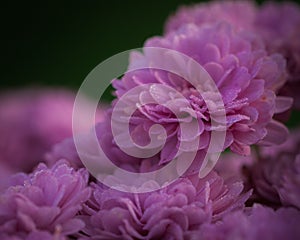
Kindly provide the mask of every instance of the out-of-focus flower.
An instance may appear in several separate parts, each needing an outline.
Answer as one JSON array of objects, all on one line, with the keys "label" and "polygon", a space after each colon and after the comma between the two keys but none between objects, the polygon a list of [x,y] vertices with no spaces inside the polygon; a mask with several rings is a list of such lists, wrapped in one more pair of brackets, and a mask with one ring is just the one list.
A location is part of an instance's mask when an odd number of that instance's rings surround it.
[{"label": "out-of-focus flower", "polygon": [[81,161],[76,148],[73,137],[65,139],[64,140],[52,146],[51,150],[45,154],[45,161],[47,165],[52,166],[58,161],[62,159],[66,160],[70,163],[72,167],[76,169],[81,168],[84,166]]},{"label": "out-of-focus flower", "polygon": [[[276,97],[276,92],[285,82],[285,62],[280,54],[268,55],[260,39],[255,35],[234,29],[226,23],[198,27],[194,25],[187,25],[176,32],[172,32],[164,37],[155,37],[148,40],[144,46],[149,47],[157,47],[175,50],[191,57],[201,64],[210,75],[218,88],[224,103],[227,121],[226,126],[227,130],[224,148],[230,147],[233,152],[244,155],[250,155],[250,145],[260,142],[266,144],[278,144],[285,140],[288,132],[286,127],[272,119],[273,114],[287,110],[293,101],[289,98]],[[115,80],[114,85],[118,99],[122,99],[123,95],[136,87],[146,84],[154,84],[149,90],[140,91],[138,104],[142,105],[149,98],[167,100],[173,103],[172,112],[164,106],[151,104],[138,108],[130,123],[131,134],[136,142],[143,146],[149,142],[149,130],[155,123],[163,126],[167,133],[166,143],[161,151],[160,164],[169,162],[174,156],[180,142],[186,142],[186,148],[181,151],[193,151],[194,141],[200,136],[198,149],[206,149],[210,141],[210,133],[215,129],[211,129],[211,121],[210,117],[213,111],[207,107],[204,97],[190,83],[171,73],[153,69],[145,69],[129,72],[120,80]],[[139,61],[145,61],[151,63],[161,61],[162,56],[157,56],[148,49],[144,55],[133,54],[131,64],[138,65]],[[173,95],[165,89],[156,84],[162,84],[178,91],[188,100],[189,105],[175,99]],[[191,127],[189,131],[181,132],[179,126],[181,122]],[[128,143],[128,138],[123,138],[124,146]],[[198,132],[193,126],[198,123]],[[205,98],[213,98],[213,96],[205,96]],[[196,83],[201,85],[201,79]],[[192,112],[196,111],[196,117]]]},{"label": "out-of-focus flower", "polygon": [[270,203],[276,205],[293,206],[300,209],[300,152],[299,148],[300,138],[300,132],[298,130],[293,133],[285,143],[278,147],[265,148],[261,149],[261,156],[251,169],[252,173],[252,181],[257,194],[262,198]]},{"label": "out-of-focus flower", "polygon": [[250,156],[242,156],[232,153],[225,153],[221,155],[214,169],[218,172],[219,175],[225,179],[233,179],[245,182],[247,182],[248,173],[247,172],[247,168],[253,164],[255,158],[255,154],[253,150]]},{"label": "out-of-focus flower", "polygon": [[214,222],[220,219],[229,212],[242,208],[250,193],[241,194],[244,185],[240,182],[226,184],[223,179],[214,172],[212,172],[201,180],[196,174],[180,179],[168,186],[158,191],[140,194],[134,194],[121,192],[98,185],[94,185],[94,192],[93,196],[84,209],[83,218],[86,222],[86,227],[83,232],[92,239],[184,239],[184,236],[189,232],[198,228],[201,224],[209,222]]},{"label": "out-of-focus flower", "polygon": [[183,6],[178,9],[175,14],[168,19],[165,25],[165,33],[180,29],[183,25],[192,23],[199,26],[224,21],[229,23],[235,27],[239,28],[252,29],[255,21],[256,13],[256,7],[254,3],[250,1],[212,1],[214,2],[202,3],[189,6]]},{"label": "out-of-focus flower", "polygon": [[[104,120],[99,122],[95,127],[97,138],[102,149],[109,159],[111,161],[116,164],[120,167],[126,168],[125,166],[128,164],[137,171],[140,171],[140,159],[130,156],[125,153],[115,144],[113,135],[111,129],[111,119],[109,113],[108,115],[104,114],[103,116]],[[45,160],[47,164],[51,166],[61,159],[65,159],[76,169],[83,167],[85,163],[81,160],[76,147],[73,136],[72,138],[68,138],[61,142],[54,145],[51,150],[45,156]],[[90,138],[94,135],[90,132],[86,134],[78,136],[79,141],[76,143],[81,145],[81,149],[84,155],[88,161],[95,161],[98,168],[102,162],[97,150],[97,146],[95,146],[91,143]],[[122,158],[122,161],[118,160]]]},{"label": "out-of-focus flower", "polygon": [[[75,94],[68,90],[54,89],[28,89],[26,90],[13,91],[4,93],[0,96],[0,160],[1,164],[7,164],[13,171],[23,171],[30,172],[35,165],[42,160],[45,153],[50,150],[52,145],[68,137],[72,137],[72,116],[73,106],[75,98]],[[85,113],[89,107],[89,103],[86,99],[86,105],[82,109],[82,119],[79,120],[82,124],[82,131],[88,130],[91,126],[87,124]],[[96,121],[99,121],[102,117],[101,111],[96,114]]]},{"label": "out-of-focus flower", "polygon": [[275,3],[277,2],[268,2],[263,4],[257,13],[255,25],[256,30],[263,38],[267,47],[270,52],[279,52],[287,59],[288,81],[280,93],[294,98],[294,106],[298,109],[300,109],[300,101],[299,97],[300,83],[300,29],[300,8],[297,4],[289,2]]},{"label": "out-of-focus flower", "polygon": [[10,182],[10,176],[14,174],[14,171],[5,164],[5,165],[1,163],[0,164],[0,193],[3,191],[9,186]]},{"label": "out-of-focus flower", "polygon": [[64,236],[77,233],[84,227],[84,223],[76,215],[82,208],[82,204],[89,198],[90,190],[87,186],[88,179],[88,175],[87,171],[83,169],[76,171],[71,168],[64,162],[60,161],[50,169],[41,163],[34,172],[28,175],[24,174],[19,174],[14,177],[13,181],[15,185],[10,186],[5,192],[0,195],[0,239],[13,239],[13,237],[23,239],[52,239],[64,239]]},{"label": "out-of-focus flower", "polygon": [[195,240],[201,239],[210,240],[236,240],[240,239],[251,240],[263,239],[270,240],[278,240],[285,239],[296,240],[300,238],[300,231],[299,227],[300,217],[300,213],[298,210],[291,208],[281,208],[276,211],[270,208],[259,205],[254,205],[249,214],[240,211],[229,214],[222,219],[222,221],[215,224],[206,224],[201,227],[199,231],[196,231],[191,234],[188,239]]}]

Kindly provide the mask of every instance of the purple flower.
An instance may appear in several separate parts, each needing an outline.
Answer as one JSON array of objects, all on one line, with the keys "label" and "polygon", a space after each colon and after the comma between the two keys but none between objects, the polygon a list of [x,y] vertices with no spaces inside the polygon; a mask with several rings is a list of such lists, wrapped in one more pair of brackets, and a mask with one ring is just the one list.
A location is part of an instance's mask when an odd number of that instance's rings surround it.
[{"label": "purple flower", "polygon": [[220,176],[227,180],[232,179],[239,181],[247,182],[247,170],[248,166],[252,165],[255,158],[255,154],[253,150],[250,156],[245,156],[247,157],[242,156],[232,153],[225,153],[221,155],[214,169],[216,171],[217,171]]},{"label": "purple flower", "polygon": [[267,48],[272,52],[279,52],[283,54],[287,59],[288,68],[289,72],[289,77],[291,81],[295,80],[298,81],[300,72],[300,61],[299,57],[300,51],[300,44],[298,40],[300,36],[299,28],[300,26],[300,8],[297,4],[289,2],[277,3],[271,2],[267,2],[260,8],[257,14],[256,21],[256,26],[259,33],[263,38],[266,43]]},{"label": "purple flower", "polygon": [[[52,145],[68,137],[72,136],[72,113],[75,96],[72,92],[66,90],[56,89],[27,89],[13,92],[8,92],[0,96],[0,160],[1,164],[6,164],[15,171],[23,171],[30,172],[35,165],[42,160],[45,153],[50,150]],[[91,126],[87,125],[85,119],[85,108],[83,108],[82,120],[82,131],[88,130]],[[97,116],[97,120],[102,118],[100,111]],[[85,107],[89,108],[88,100]]]},{"label": "purple flower", "polygon": [[83,232],[92,239],[183,239],[186,234],[198,228],[202,224],[219,220],[225,215],[232,211],[243,208],[245,202],[249,196],[250,192],[242,194],[243,186],[242,182],[227,183],[213,171],[203,179],[199,179],[197,175],[193,175],[178,180],[172,184],[158,191],[140,194],[134,194],[122,192],[104,187],[100,185],[94,185],[94,192],[93,196],[86,206],[83,213],[83,218],[86,222],[86,227]]},{"label": "purple flower", "polygon": [[189,6],[183,6],[178,9],[175,14],[168,19],[165,25],[165,32],[167,33],[179,29],[186,24],[194,24],[199,26],[218,22],[225,21],[229,23],[238,28],[252,29],[255,20],[256,14],[256,6],[250,1],[212,1],[214,2],[202,3]]},{"label": "purple flower", "polygon": [[51,150],[45,154],[45,161],[47,165],[52,166],[58,161],[62,159],[63,159],[69,162],[74,169],[76,169],[84,167],[80,159],[74,142],[73,137],[72,138],[68,138],[52,146]]},{"label": "purple flower", "polygon": [[285,239],[296,240],[300,238],[300,231],[299,227],[300,217],[300,213],[298,210],[291,208],[282,208],[276,211],[270,208],[259,205],[255,205],[248,214],[240,211],[229,214],[222,219],[222,221],[215,224],[206,224],[201,227],[199,231],[196,231],[191,234],[188,239],[195,240],[201,239],[210,240],[236,240],[240,239],[251,240],[263,239],[268,240],[277,240]]},{"label": "purple flower", "polygon": [[[110,160],[120,167],[126,168],[126,166],[135,171],[140,171],[140,159],[130,156],[125,153],[115,144],[111,128],[110,120],[111,120],[110,116],[104,115],[104,120],[98,123],[95,127],[99,143],[103,150]],[[72,166],[72,167],[76,169],[84,167],[84,164],[80,158],[75,145],[74,138],[67,138],[61,142],[54,145],[51,150],[45,156],[45,160],[47,164],[51,166],[61,159],[67,160]],[[99,167],[101,163],[101,159],[97,151],[97,146],[95,146],[91,143],[90,139],[94,134],[89,133],[87,134],[78,136],[81,146],[88,161],[94,161],[97,166]]]},{"label": "purple flower", "polygon": [[300,44],[298,40],[300,37],[300,9],[297,4],[289,2],[280,3],[268,2],[258,8],[251,1],[228,1],[224,2],[214,1],[215,2],[197,4],[187,7],[183,6],[167,21],[165,29],[167,33],[179,29],[185,25],[193,23],[198,26],[201,26],[213,23],[225,21],[237,28],[255,32],[262,37],[267,49],[271,53],[280,53],[287,59],[288,81],[280,91],[280,95],[291,96],[295,99],[294,106],[300,110],[300,101],[298,91],[300,87],[299,79],[300,73]]},{"label": "purple flower", "polygon": [[261,150],[261,156],[251,169],[252,173],[252,180],[257,194],[263,199],[260,200],[267,200],[269,204],[276,205],[292,206],[300,209],[300,153],[299,149],[300,137],[300,133],[297,129],[284,144],[276,148],[267,148]]},{"label": "purple flower", "polygon": [[273,53],[278,52],[282,54],[287,59],[288,81],[280,93],[295,98],[294,105],[297,109],[300,109],[299,88],[300,90],[300,40],[300,8],[297,4],[289,2],[278,3],[272,2],[268,2],[261,7],[257,14],[255,24],[256,30],[263,38],[269,51]]},{"label": "purple flower", "polygon": [[[292,99],[281,97],[276,97],[276,92],[285,82],[285,62],[281,55],[276,54],[268,55],[260,39],[255,35],[234,29],[226,23],[207,25],[200,27],[193,25],[187,25],[179,30],[168,34],[164,37],[155,37],[148,40],[144,46],[149,47],[158,47],[176,50],[191,57],[201,64],[210,75],[216,84],[222,97],[226,113],[227,125],[227,130],[224,148],[230,147],[233,152],[244,155],[250,155],[250,145],[260,142],[266,144],[278,144],[285,140],[288,132],[286,127],[272,119],[275,113],[284,111],[290,107]],[[148,98],[157,98],[169,100],[173,105],[172,112],[164,106],[151,104],[138,108],[132,118],[130,125],[132,138],[140,145],[146,145],[149,141],[149,130],[155,123],[163,126],[167,133],[167,140],[161,152],[160,164],[166,163],[172,160],[181,140],[185,143],[185,151],[193,151],[197,137],[201,138],[198,150],[207,149],[210,139],[210,134],[213,130],[211,126],[210,112],[203,98],[191,84],[176,75],[159,70],[147,69],[129,72],[120,80],[115,80],[113,84],[116,89],[116,94],[119,100],[130,90],[145,84],[153,84],[150,90],[145,90],[135,93],[138,97],[140,106]],[[132,54],[131,65],[137,65],[142,61],[151,63],[161,61],[162,56],[155,56],[149,49],[144,55]],[[177,90],[189,101],[189,107],[181,101],[172,101],[171,93],[165,88],[156,87],[158,83]],[[179,122],[184,122],[188,127],[189,131],[180,133]],[[128,142],[128,137],[122,139],[124,147]],[[194,124],[198,124],[198,131],[194,130]],[[196,116],[190,112],[196,111]],[[133,104],[129,100],[127,104]],[[123,113],[126,114],[126,106]],[[181,116],[180,120],[175,116]]]},{"label": "purple flower", "polygon": [[43,164],[39,164],[36,170],[32,173],[28,175],[24,174],[18,174],[11,180],[15,183],[9,187],[4,193],[0,195],[0,238],[4,239],[16,237],[22,239],[57,239],[63,239],[65,236],[76,233],[84,227],[84,223],[76,216],[81,209],[84,202],[89,198],[90,190],[87,186],[88,176],[87,171],[83,169],[76,171],[69,167],[66,163],[61,161],[49,169]]},{"label": "purple flower", "polygon": [[7,166],[7,165],[0,163],[0,193],[3,193],[1,192],[6,190],[5,189],[9,186],[10,182],[9,177],[10,179],[10,176],[14,174],[13,170],[8,167]]}]

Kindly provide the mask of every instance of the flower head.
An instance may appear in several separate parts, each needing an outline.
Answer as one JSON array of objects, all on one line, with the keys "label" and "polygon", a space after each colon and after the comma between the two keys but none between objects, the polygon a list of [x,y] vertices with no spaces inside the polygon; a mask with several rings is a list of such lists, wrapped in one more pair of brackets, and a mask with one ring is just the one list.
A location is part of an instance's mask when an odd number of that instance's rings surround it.
[{"label": "flower head", "polygon": [[252,2],[248,1],[212,1],[214,2],[202,3],[189,6],[183,6],[178,9],[175,14],[168,19],[165,25],[165,32],[169,32],[180,29],[183,26],[187,24],[194,24],[199,26],[213,23],[225,21],[238,28],[252,29],[256,14],[256,6]]},{"label": "flower head", "polygon": [[273,53],[278,52],[282,54],[287,59],[288,81],[286,85],[281,90],[281,94],[294,97],[294,106],[298,109],[300,109],[300,101],[298,92],[300,88],[300,41],[299,43],[300,35],[300,8],[297,4],[289,2],[276,3],[274,2],[269,2],[264,4],[259,10],[256,17],[255,24],[256,31],[261,35],[269,51]]},{"label": "flower head", "polygon": [[[68,90],[54,89],[28,89],[12,92],[8,92],[0,96],[0,162],[7,165],[15,171],[21,171],[30,172],[37,163],[43,160],[43,155],[50,150],[52,145],[59,142],[68,137],[72,137],[72,114],[75,97],[74,93]],[[82,131],[88,130],[91,126],[87,125],[85,119],[85,108],[83,108],[82,121]],[[101,112],[97,112],[97,121],[102,118]],[[86,101],[86,108],[89,107],[88,101]]]},{"label": "flower head", "polygon": [[261,239],[272,240],[289,239],[294,240],[299,239],[300,235],[299,225],[300,217],[300,212],[295,209],[289,208],[282,208],[276,211],[270,208],[259,205],[254,205],[251,210],[247,213],[240,211],[229,214],[224,217],[222,221],[216,224],[207,224],[202,226],[198,232],[196,231],[190,235],[190,239],[194,240],[199,239],[216,240],[243,239],[250,240]]},{"label": "flower head", "polygon": [[242,194],[243,186],[240,182],[226,184],[215,172],[211,172],[209,175],[202,179],[195,175],[180,179],[168,186],[158,191],[140,194],[136,194],[121,192],[98,185],[94,185],[94,193],[92,198],[85,208],[83,217],[86,221],[86,227],[83,232],[93,239],[130,239],[134,238],[143,239],[166,239],[170,238],[183,239],[186,234],[207,222],[214,222],[220,219],[229,212],[242,208],[250,193]]},{"label": "flower head", "polygon": [[[110,121],[111,119],[109,115],[105,115],[104,120],[98,123],[95,127],[96,135],[100,145],[104,152],[110,160],[120,167],[126,168],[126,165],[135,170],[140,172],[140,159],[130,156],[125,153],[118,147],[114,141],[114,137],[111,130],[111,126]],[[85,162],[81,159],[75,144],[75,140],[72,136],[72,138],[68,138],[54,145],[50,151],[45,154],[45,161],[48,165],[52,166],[59,160],[63,159],[69,162],[72,167],[76,169],[84,167]],[[81,148],[80,150],[84,153],[87,162],[94,161],[96,166],[100,166],[102,162],[101,157],[98,153],[97,148],[92,142],[91,139],[94,135],[90,132],[87,134],[78,135],[77,138],[78,139],[77,144],[80,144]]]},{"label": "flower head", "polygon": [[247,157],[242,156],[232,153],[225,153],[221,155],[214,169],[218,172],[218,174],[224,178],[225,179],[235,179],[240,181],[247,182],[247,168],[253,164],[255,158],[255,154],[253,150],[250,156],[245,156]]},{"label": "flower head", "polygon": [[300,209],[300,153],[299,149],[300,133],[297,129],[284,144],[276,148],[272,147],[263,149],[261,151],[261,156],[251,169],[252,173],[252,180],[256,191],[263,200],[267,200],[271,204],[288,206],[292,206]]},{"label": "flower head", "polygon": [[44,164],[40,164],[34,172],[28,175],[24,174],[19,174],[15,176],[13,180],[14,184],[7,189],[0,197],[0,235],[2,240],[5,237],[18,237],[22,239],[34,239],[34,236],[53,236],[62,237],[76,233],[84,227],[84,223],[76,217],[77,213],[82,208],[82,204],[89,198],[90,190],[87,186],[88,177],[88,173],[83,169],[76,171],[71,168],[64,162],[60,161],[51,168],[47,168]]},{"label": "flower head", "polygon": [[[281,124],[272,119],[274,114],[288,109],[291,104],[291,99],[276,97],[276,92],[285,83],[285,62],[280,54],[268,55],[261,40],[255,35],[234,29],[226,23],[221,23],[199,27],[192,25],[187,25],[175,32],[170,33],[163,37],[153,37],[146,42],[145,47],[156,47],[175,50],[194,59],[210,74],[222,97],[226,116],[226,137],[223,150],[229,146],[232,151],[244,155],[250,154],[250,145],[255,144],[263,140],[265,144],[281,143],[287,137],[287,129]],[[206,101],[208,97],[213,101],[214,95],[201,95],[194,86],[177,75],[154,69],[145,69],[130,72],[121,79],[113,82],[116,89],[117,101],[125,96],[131,90],[150,83],[150,88],[135,92],[132,98],[136,97],[138,101],[137,105],[141,105],[150,98],[164,100],[172,105],[172,111],[161,105],[149,104],[139,108],[134,114],[130,123],[131,136],[142,146],[149,142],[149,129],[156,124],[162,125],[166,131],[167,135],[166,143],[162,149],[160,156],[160,164],[167,163],[174,157],[180,143],[185,142],[182,151],[193,151],[197,145],[197,150],[205,149],[209,146],[211,132],[215,130],[211,125],[211,114],[219,109],[209,110]],[[149,50],[145,51],[144,55],[132,55],[131,66],[138,65],[140,61],[152,63],[161,61],[162,56],[156,56]],[[184,96],[189,104],[176,99],[176,95],[165,87],[159,87],[162,85],[174,89]],[[186,131],[180,131],[179,125],[183,122],[188,126]],[[205,86],[200,77],[195,84]],[[123,139],[123,145],[126,146],[129,137]],[[200,136],[199,145],[195,144],[198,140]],[[128,109],[124,107],[124,112]]]}]

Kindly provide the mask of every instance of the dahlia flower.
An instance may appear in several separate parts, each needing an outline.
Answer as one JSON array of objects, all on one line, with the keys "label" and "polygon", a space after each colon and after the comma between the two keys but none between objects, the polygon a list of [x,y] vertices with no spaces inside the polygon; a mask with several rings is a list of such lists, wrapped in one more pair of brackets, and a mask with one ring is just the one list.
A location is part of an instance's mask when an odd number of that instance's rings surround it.
[{"label": "dahlia flower", "polygon": [[288,81],[287,83],[281,91],[282,94],[295,98],[294,105],[297,109],[300,109],[299,88],[300,90],[300,31],[300,8],[297,4],[289,2],[276,3],[274,2],[269,2],[262,5],[257,14],[255,24],[256,30],[263,38],[269,51],[272,52],[279,52],[287,59]]},{"label": "dahlia flower", "polygon": [[214,224],[206,224],[201,227],[199,231],[196,231],[191,234],[188,239],[193,240],[203,239],[208,240],[235,240],[239,239],[252,240],[262,239],[269,240],[279,240],[283,239],[296,240],[300,238],[300,231],[299,227],[300,217],[300,213],[298,210],[291,208],[281,208],[276,211],[270,208],[259,205],[254,205],[250,211],[250,213],[245,213],[241,211],[236,212],[226,215],[221,222]]},{"label": "dahlia flower", "polygon": [[250,1],[211,1],[213,2],[201,3],[196,4],[189,6],[183,6],[178,9],[174,15],[170,16],[165,25],[165,32],[168,33],[175,30],[175,31],[179,29],[186,24],[192,23],[199,26],[213,23],[225,21],[238,28],[252,29],[255,21],[256,13],[256,8],[255,4]]},{"label": "dahlia flower", "polygon": [[[266,144],[278,144],[285,140],[288,132],[286,127],[272,119],[273,114],[287,110],[293,101],[289,98],[276,97],[276,92],[285,82],[285,61],[281,55],[276,54],[268,55],[261,40],[255,35],[234,29],[226,23],[198,27],[194,25],[187,25],[179,30],[171,32],[164,37],[153,37],[146,42],[145,47],[157,47],[175,50],[193,58],[209,73],[216,85],[222,97],[226,114],[226,137],[223,149],[229,147],[233,152],[244,155],[250,155],[250,145],[260,142]],[[151,85],[148,91],[144,89],[132,96],[132,98],[137,98],[139,102],[133,104],[141,105],[149,98],[164,100],[171,102],[173,107],[172,111],[161,105],[150,104],[139,107],[132,117],[130,123],[131,136],[135,142],[142,146],[149,142],[149,129],[156,124],[162,125],[166,131],[167,135],[166,142],[160,153],[160,164],[167,163],[173,159],[177,152],[179,143],[184,142],[186,147],[182,151],[204,150],[209,146],[211,132],[215,129],[211,128],[211,113],[218,110],[209,110],[205,102],[206,98],[213,98],[214,95],[201,96],[191,84],[178,76],[161,70],[149,69],[131,71],[124,75],[121,80],[116,80],[112,83],[116,90],[117,100],[126,102],[124,95],[130,100],[131,95],[125,95],[132,89],[142,88],[144,84]],[[135,66],[142,62],[149,62],[149,66],[154,62],[159,62],[163,56],[157,56],[148,49],[144,55],[133,53],[130,66]],[[188,100],[189,106],[176,99],[166,88],[157,87],[158,83],[179,91]],[[128,143],[128,137],[119,140],[124,148]],[[187,131],[180,131],[179,125],[183,122],[187,127]],[[195,150],[195,142],[200,136],[200,142]],[[123,114],[126,115],[127,108],[123,107]],[[201,85],[200,77],[195,84]],[[198,130],[193,130],[196,123]],[[122,119],[122,113],[120,113],[119,119]],[[178,120],[177,116],[182,116]]]},{"label": "dahlia flower", "polygon": [[300,209],[300,152],[299,148],[300,138],[300,133],[297,129],[284,144],[276,148],[273,147],[261,150],[261,156],[251,169],[252,173],[252,182],[257,193],[263,200],[267,200],[270,204],[277,205],[292,206]]},{"label": "dahlia flower", "polygon": [[197,175],[190,175],[189,177],[180,179],[168,186],[158,191],[139,194],[134,194],[122,192],[104,187],[98,184],[93,185],[94,192],[92,198],[85,206],[82,217],[86,223],[86,227],[82,232],[91,239],[184,239],[185,235],[205,223],[214,222],[220,219],[225,215],[232,211],[243,208],[245,202],[249,196],[250,192],[242,194],[243,186],[241,182],[236,182],[227,184],[214,172],[212,172],[203,179],[199,179]]},{"label": "dahlia flower", "polygon": [[[42,160],[45,153],[50,150],[52,145],[66,138],[72,136],[72,113],[75,96],[75,94],[67,90],[53,89],[29,89],[3,93],[0,97],[0,162],[7,165],[15,171],[23,171],[30,172],[35,165]],[[88,130],[91,126],[87,125],[85,119],[85,109],[89,107],[87,99],[85,108],[83,108],[82,120],[82,131]],[[96,120],[100,120],[102,116],[99,110]]]},{"label": "dahlia flower", "polygon": [[64,239],[64,236],[76,233],[84,227],[84,223],[76,216],[81,209],[84,202],[89,198],[90,190],[87,186],[88,176],[87,171],[83,169],[76,171],[71,168],[64,162],[60,161],[51,168],[47,168],[43,163],[39,164],[35,171],[29,175],[20,173],[12,178],[12,184],[5,192],[0,195],[0,239]]}]

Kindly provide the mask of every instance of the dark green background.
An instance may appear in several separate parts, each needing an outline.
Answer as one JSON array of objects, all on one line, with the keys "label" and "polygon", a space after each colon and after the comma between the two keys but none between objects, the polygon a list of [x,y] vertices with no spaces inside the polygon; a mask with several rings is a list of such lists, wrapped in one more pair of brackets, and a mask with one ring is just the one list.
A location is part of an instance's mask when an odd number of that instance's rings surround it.
[{"label": "dark green background", "polygon": [[5,18],[2,22],[4,29],[1,34],[3,39],[7,42],[4,47],[2,79],[1,83],[2,87],[10,87],[26,85],[63,85],[78,88],[85,77],[97,64],[116,53],[133,48],[141,47],[144,41],[151,36],[161,34],[164,22],[168,15],[182,3],[193,2],[176,0],[168,1],[119,1],[113,0],[109,1],[84,0],[71,2],[41,1],[37,2],[12,2],[4,9]]},{"label": "dark green background", "polygon": [[163,25],[167,17],[180,5],[196,2],[187,0],[133,1],[118,1],[83,0],[79,1],[42,1],[38,2],[24,1],[11,1],[1,6],[1,34],[2,42],[1,89],[32,85],[68,86],[77,89],[87,74],[98,64],[105,59],[121,51],[133,48],[141,47],[145,39],[162,33]]}]

